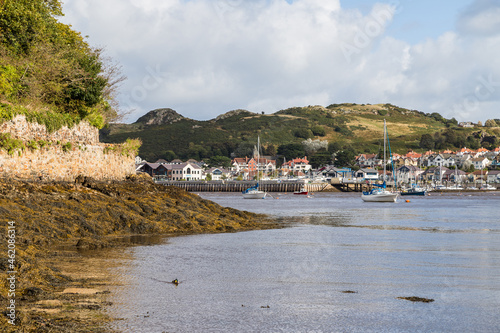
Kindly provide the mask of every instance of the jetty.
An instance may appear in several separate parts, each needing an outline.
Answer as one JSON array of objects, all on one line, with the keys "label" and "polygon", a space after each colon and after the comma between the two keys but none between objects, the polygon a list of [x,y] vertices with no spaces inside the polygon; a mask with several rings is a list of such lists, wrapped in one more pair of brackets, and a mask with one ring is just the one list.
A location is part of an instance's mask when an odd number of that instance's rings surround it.
[{"label": "jetty", "polygon": [[[303,188],[310,192],[359,192],[371,190],[373,186],[364,182],[337,182],[332,180],[331,182],[309,182],[302,180],[296,181],[268,180],[258,182],[261,190],[268,192],[293,192],[301,190]],[[239,181],[231,180],[209,181],[177,181],[157,179],[155,183],[170,186],[175,186],[190,192],[241,192],[248,188],[256,185],[257,181]]]},{"label": "jetty", "polygon": [[[250,187],[256,185],[256,181],[179,181],[157,180],[156,183],[168,186],[175,186],[190,192],[241,192]],[[298,191],[303,188],[310,192],[327,192],[340,191],[329,183],[306,183],[303,181],[284,181],[268,180],[268,181],[259,181],[259,188],[264,191],[269,192],[291,192]]]}]

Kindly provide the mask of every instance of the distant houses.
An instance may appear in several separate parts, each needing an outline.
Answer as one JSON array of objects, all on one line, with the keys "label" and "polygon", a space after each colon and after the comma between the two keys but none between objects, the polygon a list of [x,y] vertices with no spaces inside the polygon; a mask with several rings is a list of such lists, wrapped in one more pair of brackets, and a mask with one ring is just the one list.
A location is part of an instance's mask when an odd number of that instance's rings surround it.
[{"label": "distant houses", "polygon": [[[172,180],[209,180],[220,181],[233,179],[244,180],[255,180],[258,174],[260,179],[308,178],[319,177],[323,179],[341,179],[345,181],[363,181],[374,182],[382,179],[383,160],[379,158],[377,154],[361,154],[354,159],[356,164],[353,168],[330,166],[323,166],[314,171],[306,155],[285,161],[280,166],[276,157],[266,156],[240,157],[232,158],[230,168],[225,168],[221,166],[209,167],[203,163],[192,159],[185,161],[175,159],[169,162],[163,159],[159,159],[155,162],[148,162],[136,157],[136,172],[144,172],[157,179]],[[483,148],[473,150],[465,147],[455,152],[451,151],[416,153],[411,151],[404,155],[393,154],[392,160],[387,161],[386,170],[392,170],[392,164],[396,172],[388,171],[385,178],[400,183],[411,183],[424,182],[428,183],[449,182],[500,182],[500,173],[494,169],[500,169],[500,148],[489,151]],[[477,170],[471,173],[465,171]]]},{"label": "distant houses", "polygon": [[[421,168],[441,167],[452,168],[470,168],[471,166],[477,169],[484,169],[490,167],[495,168],[500,166],[500,148],[491,151],[481,148],[475,151],[465,147],[455,152],[450,151],[438,152],[428,151],[423,154],[419,154],[411,151],[404,155],[394,155],[392,161],[388,161],[388,165],[394,163],[395,169],[404,166],[413,166]],[[356,159],[356,164],[359,168],[374,167],[381,167],[383,163],[381,159],[377,158],[375,154],[360,154]]]},{"label": "distant houses", "polygon": [[204,172],[202,167],[196,163],[188,162],[182,162],[181,160],[179,164],[176,160],[174,163],[163,160],[158,160],[156,163],[142,162],[136,167],[136,172],[143,172],[148,174],[153,177],[160,179],[171,180],[199,180],[204,179]]}]

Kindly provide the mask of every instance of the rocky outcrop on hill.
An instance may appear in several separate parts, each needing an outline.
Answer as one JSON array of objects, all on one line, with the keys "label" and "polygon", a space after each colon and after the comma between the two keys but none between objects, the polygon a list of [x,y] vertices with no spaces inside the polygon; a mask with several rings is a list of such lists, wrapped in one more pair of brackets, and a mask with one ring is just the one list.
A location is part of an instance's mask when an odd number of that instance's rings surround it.
[{"label": "rocky outcrop on hill", "polygon": [[136,124],[153,125],[160,125],[171,124],[186,118],[181,115],[174,110],[167,108],[163,108],[159,109],[156,109],[149,112],[143,116],[139,118],[136,122]]},{"label": "rocky outcrop on hill", "polygon": [[253,116],[257,114],[249,111],[241,109],[237,109],[239,110],[233,110],[225,113],[216,117],[215,120],[216,121],[224,120],[225,119],[235,116],[243,114],[244,115]]}]

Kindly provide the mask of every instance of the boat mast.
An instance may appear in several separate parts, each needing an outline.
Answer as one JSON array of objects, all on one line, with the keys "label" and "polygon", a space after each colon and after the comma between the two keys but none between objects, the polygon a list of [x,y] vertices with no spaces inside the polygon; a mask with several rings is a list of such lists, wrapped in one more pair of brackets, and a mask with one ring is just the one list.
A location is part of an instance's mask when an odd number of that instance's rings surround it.
[{"label": "boat mast", "polygon": [[383,163],[383,180],[385,183],[386,179],[386,142],[387,136],[386,125],[386,121],[384,118],[384,146]]},{"label": "boat mast", "polygon": [[256,177],[257,183],[258,185],[259,178],[259,174],[260,158],[260,136],[258,136],[257,154],[257,173]]}]

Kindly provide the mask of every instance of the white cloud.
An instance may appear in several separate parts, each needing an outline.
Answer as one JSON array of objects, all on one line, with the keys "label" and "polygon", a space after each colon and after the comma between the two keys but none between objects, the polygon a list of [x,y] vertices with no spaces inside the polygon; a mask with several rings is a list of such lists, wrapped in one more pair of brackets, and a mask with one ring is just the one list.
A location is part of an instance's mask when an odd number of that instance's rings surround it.
[{"label": "white cloud", "polygon": [[97,46],[105,46],[109,54],[122,65],[129,80],[122,87],[121,106],[137,109],[127,121],[133,121],[149,110],[161,107],[171,107],[185,116],[197,119],[210,119],[231,109],[246,108],[256,112],[273,112],[286,107],[344,102],[373,103],[391,103],[414,109],[474,120],[493,119],[500,103],[500,64],[497,55],[500,50],[499,15],[491,15],[500,8],[494,1],[478,0],[462,14],[457,22],[457,30],[416,45],[384,36],[386,29],[398,12],[394,5],[377,3],[366,16],[359,11],[342,9],[339,0],[296,0],[291,3],[284,0],[147,0],[68,0],[64,7],[67,16],[64,20],[86,35],[90,35],[90,43]]}]

